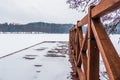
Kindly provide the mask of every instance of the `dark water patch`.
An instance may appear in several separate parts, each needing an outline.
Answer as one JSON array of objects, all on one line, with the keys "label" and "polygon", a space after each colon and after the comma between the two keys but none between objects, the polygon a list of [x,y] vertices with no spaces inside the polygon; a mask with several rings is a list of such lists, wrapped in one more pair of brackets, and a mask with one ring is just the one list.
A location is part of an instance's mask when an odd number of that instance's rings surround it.
[{"label": "dark water patch", "polygon": [[29,60],[33,60],[39,55],[26,55],[22,58]]},{"label": "dark water patch", "polygon": [[41,48],[37,49],[34,50],[38,51],[41,51],[47,49],[45,48]]},{"label": "dark water patch", "polygon": [[58,53],[58,51],[54,50],[49,50],[48,53]]},{"label": "dark water patch", "polygon": [[36,58],[34,57],[22,57],[25,59],[30,60],[34,60]]},{"label": "dark water patch", "polygon": [[65,44],[69,43],[66,41],[58,41],[58,43]]},{"label": "dark water patch", "polygon": [[35,72],[40,73],[42,71],[37,71]]},{"label": "dark water patch", "polygon": [[24,56],[36,57],[39,55],[26,55]]},{"label": "dark water patch", "polygon": [[44,43],[56,43],[58,41],[44,41]]},{"label": "dark water patch", "polygon": [[36,67],[42,67],[42,65],[33,65]]},{"label": "dark water patch", "polygon": [[67,45],[61,45],[57,47],[67,48],[69,46]]},{"label": "dark water patch", "polygon": [[65,55],[61,55],[53,54],[48,54],[43,56],[48,57],[67,57]]}]

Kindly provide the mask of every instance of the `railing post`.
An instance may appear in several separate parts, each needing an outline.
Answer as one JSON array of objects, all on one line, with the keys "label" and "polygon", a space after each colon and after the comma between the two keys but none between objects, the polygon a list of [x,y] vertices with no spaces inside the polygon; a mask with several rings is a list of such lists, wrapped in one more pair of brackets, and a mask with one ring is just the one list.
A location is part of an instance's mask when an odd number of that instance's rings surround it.
[{"label": "railing post", "polygon": [[93,7],[92,5],[89,9],[88,16],[88,62],[87,75],[87,80],[99,80],[99,52],[96,42],[93,32],[91,28],[91,10]]}]

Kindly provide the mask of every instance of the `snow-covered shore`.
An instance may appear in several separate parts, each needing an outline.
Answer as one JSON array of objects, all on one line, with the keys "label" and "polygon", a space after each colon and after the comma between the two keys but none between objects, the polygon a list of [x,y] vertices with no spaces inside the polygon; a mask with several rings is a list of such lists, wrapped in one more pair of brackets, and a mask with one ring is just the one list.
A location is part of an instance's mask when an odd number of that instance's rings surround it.
[{"label": "snow-covered shore", "polygon": [[0,34],[0,57],[8,54],[22,49],[38,43],[45,41],[68,41],[69,34]]}]

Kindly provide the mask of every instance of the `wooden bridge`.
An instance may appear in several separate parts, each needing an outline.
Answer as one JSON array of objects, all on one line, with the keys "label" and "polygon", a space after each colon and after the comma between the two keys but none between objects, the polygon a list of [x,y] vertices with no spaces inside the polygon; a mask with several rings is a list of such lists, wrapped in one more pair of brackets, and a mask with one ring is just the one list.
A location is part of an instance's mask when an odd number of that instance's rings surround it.
[{"label": "wooden bridge", "polygon": [[[101,25],[100,17],[101,17],[115,10],[120,8],[120,0],[101,0],[100,4],[97,4],[99,5],[89,7],[88,12],[88,14],[81,20],[76,22],[78,23],[70,30],[70,37],[69,44],[70,52],[72,56],[72,60],[74,61],[75,69],[78,76],[79,80],[99,80],[99,54],[101,54],[104,64],[108,74],[110,80],[120,80],[120,59],[118,55],[118,54],[113,46],[113,45],[108,36],[102,24]],[[82,30],[82,26],[86,24],[88,24],[85,36],[83,34]]]}]

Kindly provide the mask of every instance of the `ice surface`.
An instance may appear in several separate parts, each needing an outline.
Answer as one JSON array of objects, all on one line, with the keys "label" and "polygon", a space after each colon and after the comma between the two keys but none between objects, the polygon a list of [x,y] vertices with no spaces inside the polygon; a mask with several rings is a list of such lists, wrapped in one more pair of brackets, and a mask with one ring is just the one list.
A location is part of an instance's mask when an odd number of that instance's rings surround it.
[{"label": "ice surface", "polygon": [[63,55],[66,57],[46,57],[45,54],[46,56],[49,52],[47,51],[53,50],[57,47],[59,46],[57,45],[64,45],[61,43],[56,43],[58,42],[50,43],[44,42],[46,43],[43,43],[34,47],[28,49],[20,52],[16,54],[3,58],[0,61],[0,80],[71,80],[71,77],[70,72],[72,71],[71,69],[71,65],[69,61],[69,57],[68,54],[62,54],[58,52],[58,53],[55,54],[58,55]]},{"label": "ice surface", "polygon": [[68,41],[68,34],[0,34],[0,57],[13,52],[17,51],[30,46],[44,41]]}]

